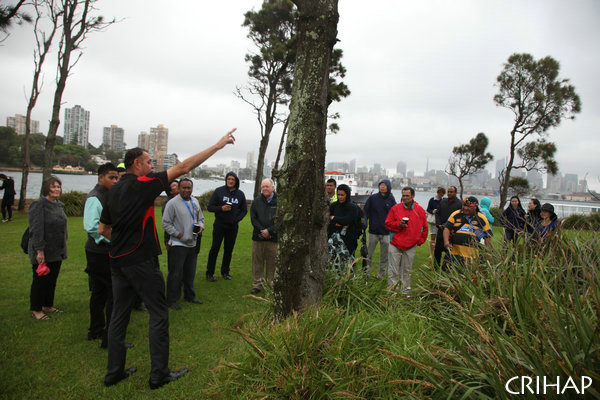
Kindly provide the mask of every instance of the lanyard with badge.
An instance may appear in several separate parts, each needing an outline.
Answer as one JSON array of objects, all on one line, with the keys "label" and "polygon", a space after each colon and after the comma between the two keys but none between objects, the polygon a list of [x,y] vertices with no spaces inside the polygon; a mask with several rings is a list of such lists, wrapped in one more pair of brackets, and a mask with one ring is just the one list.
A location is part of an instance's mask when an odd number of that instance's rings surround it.
[{"label": "lanyard with badge", "polygon": [[196,235],[200,232],[200,225],[196,223],[195,211],[195,207],[192,199],[190,197],[191,209],[186,200],[182,198],[187,209],[192,217],[193,223],[193,234]]}]

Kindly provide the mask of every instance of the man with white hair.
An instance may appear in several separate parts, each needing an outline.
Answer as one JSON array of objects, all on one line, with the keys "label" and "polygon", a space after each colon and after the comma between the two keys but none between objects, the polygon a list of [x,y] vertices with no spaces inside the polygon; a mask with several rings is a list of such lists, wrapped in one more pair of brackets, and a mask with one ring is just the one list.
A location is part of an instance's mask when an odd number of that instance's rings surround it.
[{"label": "man with white hair", "polygon": [[275,261],[277,246],[277,237],[275,225],[275,218],[277,203],[277,196],[274,190],[274,182],[270,179],[264,179],[261,183],[261,194],[254,199],[250,209],[251,221],[253,226],[252,245],[252,267],[253,287],[251,291],[252,295],[258,293],[262,290],[262,285],[265,278],[265,266],[266,268],[266,281],[270,286],[273,282],[275,271]]}]

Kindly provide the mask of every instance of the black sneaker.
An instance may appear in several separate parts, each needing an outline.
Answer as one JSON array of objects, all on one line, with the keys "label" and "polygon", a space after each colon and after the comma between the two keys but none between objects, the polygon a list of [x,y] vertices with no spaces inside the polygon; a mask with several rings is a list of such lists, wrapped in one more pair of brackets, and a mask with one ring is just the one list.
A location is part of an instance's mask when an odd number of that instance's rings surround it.
[{"label": "black sneaker", "polygon": [[210,275],[207,275],[206,278],[207,281],[212,282],[216,282],[217,280],[214,276]]},{"label": "black sneaker", "polygon": [[232,278],[229,274],[225,274],[221,276],[224,278],[222,279],[227,280],[232,280]]},{"label": "black sneaker", "polygon": [[168,306],[168,307],[175,310],[179,310],[183,309],[176,303],[174,303]]}]

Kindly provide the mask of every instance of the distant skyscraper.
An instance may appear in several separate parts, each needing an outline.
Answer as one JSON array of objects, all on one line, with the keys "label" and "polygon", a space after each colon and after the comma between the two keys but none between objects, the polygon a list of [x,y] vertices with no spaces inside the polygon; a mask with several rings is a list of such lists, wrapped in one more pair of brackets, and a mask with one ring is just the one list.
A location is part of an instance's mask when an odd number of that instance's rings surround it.
[{"label": "distant skyscraper", "polygon": [[125,150],[124,137],[124,130],[115,125],[111,125],[110,127],[103,127],[103,141],[102,143],[105,150],[109,150],[115,152],[122,152]]},{"label": "distant skyscraper", "polygon": [[[21,115],[16,113],[14,117],[7,117],[7,122],[5,126],[13,128],[18,135],[26,135],[26,116]],[[40,121],[30,120],[30,128],[31,133],[40,133],[39,122]]]},{"label": "distant skyscraper", "polygon": [[560,173],[557,175],[553,175],[548,173],[547,176],[547,190],[551,192],[558,193],[562,192],[562,180],[563,182],[562,176]]},{"label": "distant skyscraper", "polygon": [[497,179],[500,175],[506,166],[506,162],[505,158],[503,158],[496,161],[496,173],[495,178]]},{"label": "distant skyscraper", "polygon": [[526,178],[532,188],[534,187],[538,189],[543,189],[543,180],[542,175],[539,171],[533,170],[529,171],[527,171],[527,175]]},{"label": "distant skyscraper", "polygon": [[564,190],[567,194],[576,193],[578,190],[578,183],[579,183],[577,174],[571,174],[569,173],[564,175]]},{"label": "distant skyscraper", "polygon": [[402,176],[406,177],[406,170],[407,166],[405,162],[401,161],[400,160],[397,164],[396,172],[400,174],[402,174]]},{"label": "distant skyscraper", "polygon": [[375,163],[373,167],[373,173],[376,174],[380,174],[381,172],[381,164],[377,163]]},{"label": "distant skyscraper", "polygon": [[352,161],[351,159],[348,165],[349,169],[349,172],[354,173],[356,170],[356,161],[354,158]]},{"label": "distant skyscraper", "polygon": [[64,138],[64,144],[76,144],[82,146],[87,149],[88,148],[89,126],[90,112],[85,110],[80,105],[76,105],[72,108],[66,108],[65,111]]},{"label": "distant skyscraper", "polygon": [[246,168],[254,168],[255,164],[254,157],[254,152],[248,152],[246,158]]},{"label": "distant skyscraper", "polygon": [[156,163],[156,167],[158,171],[164,170],[164,160],[168,150],[168,129],[161,124],[160,124],[155,128],[150,128],[148,152]]},{"label": "distant skyscraper", "polygon": [[144,131],[142,131],[138,136],[138,147],[148,150],[150,146],[148,133]]}]

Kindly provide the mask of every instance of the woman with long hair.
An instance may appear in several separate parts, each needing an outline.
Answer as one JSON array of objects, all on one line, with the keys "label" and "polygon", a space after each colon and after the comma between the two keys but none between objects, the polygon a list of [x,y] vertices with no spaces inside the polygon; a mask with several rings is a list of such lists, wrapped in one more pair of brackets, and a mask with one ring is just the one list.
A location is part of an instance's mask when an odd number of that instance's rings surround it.
[{"label": "woman with long hair", "polygon": [[525,225],[525,212],[521,204],[519,197],[515,195],[511,197],[509,204],[502,214],[500,220],[505,229],[505,242],[516,242],[519,236],[522,232]]}]

